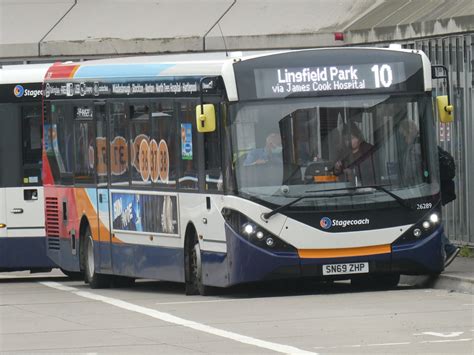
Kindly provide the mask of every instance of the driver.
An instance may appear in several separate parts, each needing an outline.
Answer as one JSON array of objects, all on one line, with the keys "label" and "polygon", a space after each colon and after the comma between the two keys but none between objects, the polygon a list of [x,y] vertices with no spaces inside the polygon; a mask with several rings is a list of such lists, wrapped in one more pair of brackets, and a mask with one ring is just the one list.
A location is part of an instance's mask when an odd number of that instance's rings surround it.
[{"label": "driver", "polygon": [[282,158],[281,154],[282,150],[282,144],[280,135],[276,133],[270,133],[266,139],[266,143],[264,148],[256,148],[249,152],[243,164],[245,166],[260,164],[264,164],[270,162],[282,162]]}]

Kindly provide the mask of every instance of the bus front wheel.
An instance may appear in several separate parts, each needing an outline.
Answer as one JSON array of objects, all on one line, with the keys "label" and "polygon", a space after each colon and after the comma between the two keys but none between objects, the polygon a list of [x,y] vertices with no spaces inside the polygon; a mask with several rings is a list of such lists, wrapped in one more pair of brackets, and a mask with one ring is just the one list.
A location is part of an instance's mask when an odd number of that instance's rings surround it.
[{"label": "bus front wheel", "polygon": [[93,289],[108,287],[110,283],[107,275],[104,275],[96,273],[94,254],[94,244],[92,236],[89,227],[87,227],[85,235],[85,274],[86,282],[88,282],[90,287]]},{"label": "bus front wheel", "polygon": [[380,274],[370,275],[355,277],[351,279],[351,285],[358,288],[367,289],[391,289],[396,288],[400,280],[400,274],[392,273],[394,274]]},{"label": "bus front wheel", "polygon": [[202,271],[201,252],[199,242],[194,238],[194,244],[192,244],[187,252],[188,258],[187,266],[188,270],[187,274],[189,275],[186,281],[186,294],[189,295],[198,295],[198,294],[203,296],[211,294],[213,288],[208,286],[204,285],[202,281]]}]

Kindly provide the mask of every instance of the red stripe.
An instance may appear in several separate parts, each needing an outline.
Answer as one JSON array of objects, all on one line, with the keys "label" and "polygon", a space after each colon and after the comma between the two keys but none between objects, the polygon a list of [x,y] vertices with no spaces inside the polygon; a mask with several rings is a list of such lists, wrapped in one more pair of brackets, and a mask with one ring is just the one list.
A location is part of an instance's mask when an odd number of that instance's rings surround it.
[{"label": "red stripe", "polygon": [[72,78],[78,69],[80,65],[74,64],[55,64],[49,68],[45,76],[45,79],[48,80],[61,79],[65,79]]}]

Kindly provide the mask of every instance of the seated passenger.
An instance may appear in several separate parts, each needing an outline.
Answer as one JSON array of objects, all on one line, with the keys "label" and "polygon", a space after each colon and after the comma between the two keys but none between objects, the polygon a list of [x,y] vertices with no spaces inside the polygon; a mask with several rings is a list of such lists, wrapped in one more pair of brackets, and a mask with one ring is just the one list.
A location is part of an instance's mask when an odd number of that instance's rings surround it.
[{"label": "seated passenger", "polygon": [[259,164],[264,164],[270,162],[282,162],[282,148],[281,137],[276,133],[270,133],[266,139],[266,144],[264,148],[257,148],[250,151],[244,161],[243,165],[247,166]]},{"label": "seated passenger", "polygon": [[373,145],[366,142],[359,128],[354,122],[349,125],[346,125],[343,130],[343,137],[345,138],[346,144],[340,153],[340,157],[336,162],[333,169],[336,176],[340,176],[340,179],[366,185],[370,185],[375,183],[373,153]]},{"label": "seated passenger", "polygon": [[419,131],[417,126],[413,121],[405,120],[399,124],[399,130],[404,140],[405,148],[402,158],[402,181],[407,185],[413,185],[422,182],[423,178],[421,147],[419,141]]}]

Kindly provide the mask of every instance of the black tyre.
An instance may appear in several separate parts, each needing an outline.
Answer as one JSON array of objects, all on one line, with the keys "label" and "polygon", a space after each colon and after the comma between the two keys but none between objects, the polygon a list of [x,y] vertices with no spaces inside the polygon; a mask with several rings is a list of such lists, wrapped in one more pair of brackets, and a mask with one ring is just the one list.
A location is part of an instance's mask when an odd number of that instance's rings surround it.
[{"label": "black tyre", "polygon": [[400,280],[400,274],[374,274],[376,275],[371,275],[355,277],[351,279],[351,285],[358,288],[363,289],[376,289],[380,290],[396,288]]},{"label": "black tyre", "polygon": [[135,279],[130,277],[120,276],[113,276],[111,283],[113,288],[127,288],[132,287],[135,283]]},{"label": "black tyre", "polygon": [[66,275],[66,276],[72,280],[84,280],[84,273],[80,272],[73,271],[69,271],[62,268],[60,268],[61,272]]},{"label": "black tyre", "polygon": [[109,287],[110,285],[110,278],[106,275],[96,273],[94,253],[94,244],[92,236],[89,227],[87,227],[84,240],[85,242],[85,252],[84,258],[85,266],[84,264],[85,274],[85,280],[90,286],[93,289]]},{"label": "black tyre", "polygon": [[186,281],[186,295],[200,295],[204,296],[212,294],[214,290],[212,287],[204,285],[202,281],[202,272],[201,253],[199,243],[195,237],[193,243],[190,243],[190,247],[187,251],[186,264],[188,269],[186,273],[188,277]]}]

